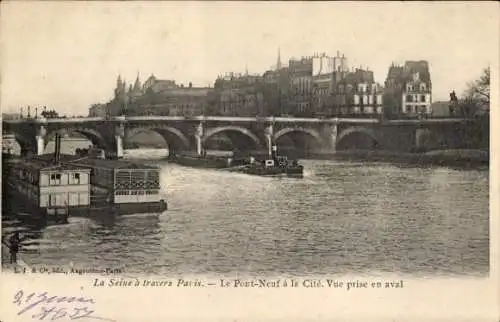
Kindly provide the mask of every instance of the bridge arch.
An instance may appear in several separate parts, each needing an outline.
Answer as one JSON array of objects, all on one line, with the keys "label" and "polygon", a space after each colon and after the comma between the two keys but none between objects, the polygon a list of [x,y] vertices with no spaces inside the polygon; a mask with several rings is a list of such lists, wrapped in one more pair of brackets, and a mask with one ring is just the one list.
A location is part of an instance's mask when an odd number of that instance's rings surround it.
[{"label": "bridge arch", "polygon": [[364,143],[361,143],[367,148],[372,148],[379,145],[379,139],[376,134],[373,130],[365,127],[356,126],[352,127],[346,129],[340,133],[337,137],[336,142],[336,149],[345,149],[351,147],[358,148],[354,142],[348,142],[349,138],[353,138],[353,140],[355,136],[363,138]]},{"label": "bridge arch", "polygon": [[82,135],[92,142],[93,146],[103,149],[108,149],[108,144],[102,135],[96,130],[88,128],[64,128],[49,132],[45,135],[44,142],[46,148],[48,144],[51,140],[55,138],[56,133],[62,134],[77,133]]},{"label": "bridge arch", "polygon": [[279,153],[293,158],[304,157],[310,153],[321,149],[324,145],[324,140],[319,131],[312,128],[300,127],[286,127],[273,134],[273,140],[278,147]]},{"label": "bridge arch", "polygon": [[259,148],[262,144],[260,139],[250,130],[246,128],[237,126],[220,126],[222,127],[211,128],[206,130],[203,140],[203,142],[207,142],[212,137],[218,134],[222,133],[226,134],[236,147],[240,147],[239,145],[243,144],[247,145],[251,142],[252,148]]},{"label": "bridge arch", "polygon": [[154,126],[150,127],[137,127],[131,128],[126,131],[128,140],[139,133],[150,132],[154,132],[159,134],[164,140],[170,150],[187,150],[190,146],[188,138],[178,129],[174,127],[168,126]]},{"label": "bridge arch", "polygon": [[[12,153],[18,149],[21,156],[24,152],[29,151],[35,151],[36,147],[36,141],[31,138],[28,137],[23,135],[22,133],[16,132],[17,133],[13,133],[9,134],[9,141],[6,138],[3,144],[3,148],[12,148],[11,153]],[[18,147],[15,146],[17,143]],[[14,143],[14,145],[11,144]],[[7,144],[8,141],[9,143]]]},{"label": "bridge arch", "polygon": [[323,139],[319,132],[316,130],[310,128],[296,127],[288,127],[290,128],[285,128],[278,131],[273,135],[273,138],[275,142],[282,137],[289,134],[294,133],[302,133],[307,135],[315,139],[317,143],[322,144],[323,144]]}]

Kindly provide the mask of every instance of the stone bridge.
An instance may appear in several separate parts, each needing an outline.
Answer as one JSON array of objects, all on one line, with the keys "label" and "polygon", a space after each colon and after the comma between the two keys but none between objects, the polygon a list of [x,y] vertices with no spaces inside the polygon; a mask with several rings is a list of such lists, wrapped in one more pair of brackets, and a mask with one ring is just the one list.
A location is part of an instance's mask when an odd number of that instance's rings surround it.
[{"label": "stone bridge", "polygon": [[274,143],[285,150],[291,148],[310,153],[334,153],[338,150],[353,149],[380,149],[398,151],[411,151],[422,149],[459,148],[469,143],[473,120],[454,118],[446,119],[398,120],[385,121],[378,119],[344,118],[299,118],[277,117],[258,118],[252,117],[213,117],[207,116],[187,117],[138,116],[134,117],[119,116],[111,118],[76,118],[3,120],[3,133],[13,135],[20,146],[22,155],[33,154],[43,154],[47,144],[57,132],[79,133],[85,136],[97,147],[104,149],[110,158],[123,157],[124,141],[141,132],[147,131],[159,133],[167,143],[170,151],[183,151],[190,150],[200,152],[217,136],[230,140],[234,148],[243,151],[268,151]]}]

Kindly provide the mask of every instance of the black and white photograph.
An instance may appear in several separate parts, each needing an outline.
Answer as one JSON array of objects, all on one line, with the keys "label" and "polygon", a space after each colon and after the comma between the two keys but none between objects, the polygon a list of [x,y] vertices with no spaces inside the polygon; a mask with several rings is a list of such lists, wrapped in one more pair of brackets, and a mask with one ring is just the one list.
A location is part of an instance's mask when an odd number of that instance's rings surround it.
[{"label": "black and white photograph", "polygon": [[498,25],[498,8],[481,2],[420,3],[392,2],[182,2],[170,1],[10,2],[2,3],[1,107],[2,117],[2,271],[89,275],[240,277],[254,278],[394,274],[416,277],[489,277],[490,271],[490,75],[498,59],[498,40],[488,41]]}]

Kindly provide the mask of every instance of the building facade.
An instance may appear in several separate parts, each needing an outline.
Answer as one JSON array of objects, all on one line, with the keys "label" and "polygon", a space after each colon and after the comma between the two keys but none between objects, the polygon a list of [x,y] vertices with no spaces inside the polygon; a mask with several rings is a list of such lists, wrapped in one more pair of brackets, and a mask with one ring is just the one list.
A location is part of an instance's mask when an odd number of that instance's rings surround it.
[{"label": "building facade", "polygon": [[278,69],[266,71],[263,75],[263,93],[265,116],[274,116],[287,115],[292,113],[292,109],[290,107],[289,97],[290,87],[290,82],[289,67],[282,67]]},{"label": "building facade", "polygon": [[300,59],[293,59],[289,60],[289,73],[290,77],[289,90],[289,103],[291,107],[292,114],[299,116],[303,116],[312,115],[313,97],[312,85],[313,83],[313,61],[312,57],[304,57]]},{"label": "building facade", "polygon": [[263,80],[261,76],[255,75],[229,73],[223,76],[219,76],[214,83],[214,91],[216,95],[219,108],[218,109],[218,114],[224,116],[259,116],[264,114],[264,105]]},{"label": "building facade", "polygon": [[106,104],[104,108],[95,106],[91,107],[90,114],[97,116],[104,114],[114,116],[123,114],[132,115],[188,116],[194,116],[201,115],[205,112],[207,103],[209,88],[203,87],[193,87],[191,83],[187,86],[177,84],[172,80],[165,80],[159,79],[152,75],[141,85],[139,74],[133,86],[131,84],[127,90],[126,82],[121,80],[121,76],[118,76],[114,99]]},{"label": "building facade", "polygon": [[404,66],[400,66],[392,64],[389,69],[385,84],[384,96],[386,103],[386,108],[389,109],[392,116],[413,117],[423,116],[432,114],[432,86],[428,62],[422,60],[420,61],[406,61]]},{"label": "building facade", "polygon": [[334,58],[323,53],[297,59],[290,59],[287,66],[282,66],[279,49],[276,66],[261,75],[249,75],[247,70],[244,74],[229,73],[216,79],[213,88],[177,85],[174,80],[159,79],[151,74],[142,85],[138,75],[133,85],[128,85],[118,76],[114,99],[105,105],[95,104],[89,111],[90,116],[120,115],[124,113],[131,115],[168,115],[183,116],[206,115],[235,116],[350,116],[360,115],[377,117],[383,115],[388,118],[395,115],[404,116],[432,115],[431,98],[432,88],[428,63],[424,61],[408,61],[402,66],[391,65],[383,88],[375,82],[373,72],[367,69],[358,68],[349,69],[345,55],[338,53]]},{"label": "building facade", "polygon": [[321,54],[315,54],[313,57],[313,79],[312,88],[313,104],[312,109],[315,115],[323,115],[328,113],[333,107],[333,100],[332,96],[334,91],[335,77],[335,72],[340,71],[345,63],[345,57],[341,57],[338,51],[336,57],[327,56],[325,53]]},{"label": "building facade", "polygon": [[332,67],[332,71],[328,70],[328,74],[322,77],[318,76],[318,83],[316,91],[318,93],[316,101],[318,105],[318,114],[329,116],[352,116],[377,117],[383,114],[383,91],[381,86],[375,82],[374,73],[370,70],[359,68],[349,70],[346,56],[337,52],[336,56],[331,58],[328,62]]},{"label": "building facade", "polygon": [[20,113],[2,113],[2,119],[5,120],[14,120],[22,118]]},{"label": "building facade", "polygon": [[89,109],[88,117],[106,117],[108,113],[108,108],[107,104],[93,104]]},{"label": "building facade", "polygon": [[191,85],[188,87],[181,86],[177,88],[172,88],[162,92],[164,99],[164,104],[162,108],[167,110],[169,116],[196,116],[203,115],[206,109],[208,93],[209,89],[201,87],[192,87]]}]

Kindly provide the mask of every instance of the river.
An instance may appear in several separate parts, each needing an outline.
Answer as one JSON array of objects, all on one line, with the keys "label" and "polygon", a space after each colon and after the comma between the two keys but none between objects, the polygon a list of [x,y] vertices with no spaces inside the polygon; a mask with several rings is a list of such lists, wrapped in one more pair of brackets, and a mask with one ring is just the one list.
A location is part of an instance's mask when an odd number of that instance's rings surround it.
[{"label": "river", "polygon": [[[46,227],[34,232],[34,244],[21,256],[28,265],[39,265],[84,268],[122,268],[125,272],[170,275],[295,275],[393,272],[417,275],[486,275],[489,270],[489,172],[480,170],[457,170],[441,167],[398,166],[384,163],[360,163],[348,161],[304,160],[305,174],[303,179],[266,178],[206,169],[194,169],[171,164],[161,160],[147,160],[161,167],[162,193],[170,205],[168,211],[160,215],[134,215],[119,218],[112,222],[70,217],[70,224]],[[14,221],[3,221],[3,234],[13,230]],[[151,156],[147,151],[131,157]]]}]

